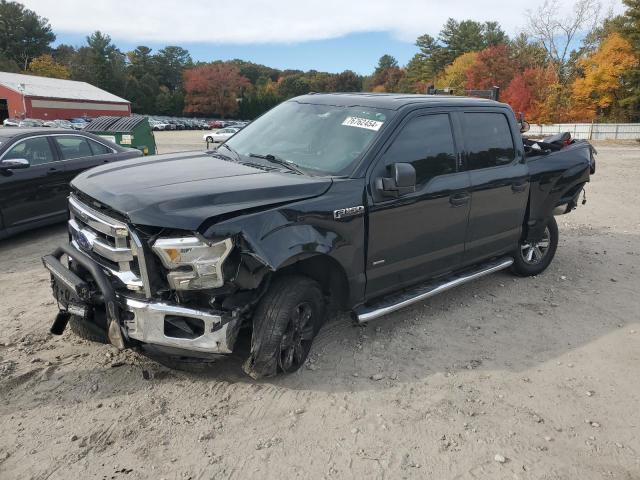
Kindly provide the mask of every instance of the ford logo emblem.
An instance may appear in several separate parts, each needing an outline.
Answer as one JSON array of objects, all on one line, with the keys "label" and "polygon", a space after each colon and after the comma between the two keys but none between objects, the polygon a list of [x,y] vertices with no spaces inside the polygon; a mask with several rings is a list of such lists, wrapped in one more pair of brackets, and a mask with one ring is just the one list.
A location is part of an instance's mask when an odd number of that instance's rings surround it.
[{"label": "ford logo emblem", "polygon": [[92,248],[92,242],[88,237],[86,234],[81,231],[80,231],[76,233],[76,241],[80,247],[84,250],[91,250]]}]

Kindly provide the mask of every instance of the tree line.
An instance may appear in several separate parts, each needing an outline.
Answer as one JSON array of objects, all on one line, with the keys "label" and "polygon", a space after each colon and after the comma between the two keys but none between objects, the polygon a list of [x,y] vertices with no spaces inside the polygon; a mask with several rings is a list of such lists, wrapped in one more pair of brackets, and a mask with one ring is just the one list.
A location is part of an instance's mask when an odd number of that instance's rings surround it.
[{"label": "tree line", "polygon": [[[463,94],[469,90],[485,90],[497,85],[501,90],[501,100],[510,104],[516,112],[523,112],[529,120],[538,123],[597,121],[640,122],[640,0],[623,0],[627,10],[621,15],[602,15],[598,0],[576,0],[569,16],[562,10],[558,1],[548,0],[538,10],[526,12],[527,22],[526,32],[510,39],[496,22],[457,21],[449,18],[436,38],[425,34],[415,41],[419,51],[403,68],[388,54],[381,57],[373,76],[365,81],[365,88],[378,92],[400,92],[423,93],[430,86]],[[580,40],[580,33],[589,32]]]},{"label": "tree line", "polygon": [[417,54],[403,67],[391,55],[382,55],[372,75],[362,76],[348,70],[338,73],[278,69],[242,60],[194,62],[187,50],[178,46],[167,46],[156,51],[144,45],[126,53],[117,48],[107,34],[97,31],[87,37],[84,45],[78,47],[63,44],[53,47],[56,37],[48,21],[15,1],[0,0],[0,70],[85,81],[131,101],[133,112],[149,114],[237,117],[251,119],[284,100],[307,92],[356,91],[423,93],[431,86],[464,95],[465,91],[500,87],[502,99],[533,122],[592,121],[640,121],[640,0],[624,0],[625,14],[602,16],[598,0],[575,0],[571,16],[560,11],[558,0],[547,0],[540,9],[526,14],[528,21],[526,31],[510,39],[497,22],[460,21],[449,19],[436,37],[426,34],[416,39]]}]

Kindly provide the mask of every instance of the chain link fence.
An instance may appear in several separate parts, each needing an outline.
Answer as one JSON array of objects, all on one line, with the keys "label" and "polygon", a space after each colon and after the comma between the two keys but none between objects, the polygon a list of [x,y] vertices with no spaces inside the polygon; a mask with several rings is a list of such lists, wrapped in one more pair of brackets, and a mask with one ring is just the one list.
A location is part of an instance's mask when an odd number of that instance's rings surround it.
[{"label": "chain link fence", "polygon": [[622,123],[618,124],[610,123],[564,123],[562,124],[548,124],[544,125],[532,124],[530,130],[525,134],[530,137],[546,136],[564,132],[569,132],[573,138],[579,139],[598,140],[633,140],[640,139],[640,123]]}]

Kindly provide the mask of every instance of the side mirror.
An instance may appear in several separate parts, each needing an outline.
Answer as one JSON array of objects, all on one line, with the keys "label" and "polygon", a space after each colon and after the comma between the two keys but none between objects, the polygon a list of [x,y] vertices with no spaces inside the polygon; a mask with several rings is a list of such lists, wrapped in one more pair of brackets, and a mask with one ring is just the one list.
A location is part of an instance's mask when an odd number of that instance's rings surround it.
[{"label": "side mirror", "polygon": [[387,167],[390,175],[390,178],[385,177],[377,179],[376,186],[383,196],[394,197],[396,198],[405,194],[415,192],[416,184],[416,174],[415,169],[410,163],[395,163]]},{"label": "side mirror", "polygon": [[524,115],[521,111],[518,116],[518,122],[520,126],[520,133],[525,133],[530,130],[530,124],[524,119]]},{"label": "side mirror", "polygon": [[0,170],[7,170],[24,169],[30,167],[29,161],[23,158],[17,158],[13,159],[5,159],[0,162]]}]

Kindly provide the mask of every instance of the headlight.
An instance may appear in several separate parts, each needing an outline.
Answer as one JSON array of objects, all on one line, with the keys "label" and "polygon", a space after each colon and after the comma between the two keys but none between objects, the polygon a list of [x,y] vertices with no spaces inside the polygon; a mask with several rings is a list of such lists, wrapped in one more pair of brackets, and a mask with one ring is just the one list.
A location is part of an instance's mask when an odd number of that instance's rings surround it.
[{"label": "headlight", "polygon": [[175,290],[196,290],[222,287],[224,281],[222,271],[222,266],[233,246],[232,239],[226,239],[222,241],[211,243],[197,237],[170,238],[161,238],[155,241],[153,249],[160,258],[164,266],[171,271],[167,276],[170,287]]}]

